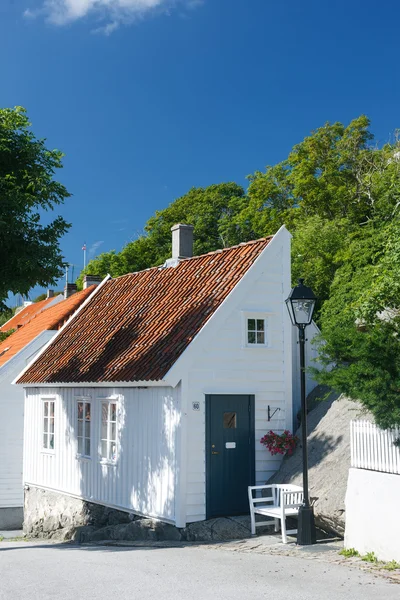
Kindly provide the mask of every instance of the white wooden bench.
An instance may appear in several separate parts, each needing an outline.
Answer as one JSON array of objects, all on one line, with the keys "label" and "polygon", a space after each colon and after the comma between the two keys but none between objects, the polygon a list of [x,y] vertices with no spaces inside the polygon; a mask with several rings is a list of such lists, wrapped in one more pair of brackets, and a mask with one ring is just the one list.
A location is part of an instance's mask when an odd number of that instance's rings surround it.
[{"label": "white wooden bench", "polygon": [[[295,534],[298,530],[286,530],[286,517],[298,516],[299,507],[303,504],[303,491],[301,487],[289,484],[271,484],[273,485],[249,486],[248,488],[251,522],[251,531],[252,535],[256,535],[256,527],[274,525],[276,533],[279,529],[279,520],[280,522],[282,537],[282,542],[287,544],[287,534]],[[256,522],[255,514],[271,517],[274,521],[260,521]],[[253,496],[253,492],[257,493],[261,493],[265,490],[269,490],[271,495],[259,497]]]}]

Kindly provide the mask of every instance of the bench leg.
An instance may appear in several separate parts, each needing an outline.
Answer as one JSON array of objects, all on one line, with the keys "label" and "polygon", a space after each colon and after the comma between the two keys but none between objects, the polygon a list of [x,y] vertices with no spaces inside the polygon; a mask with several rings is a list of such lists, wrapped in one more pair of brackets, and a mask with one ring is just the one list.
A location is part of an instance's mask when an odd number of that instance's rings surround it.
[{"label": "bench leg", "polygon": [[280,528],[280,520],[276,518],[275,520],[274,518],[275,527],[274,525],[274,530],[275,532],[279,532]]},{"label": "bench leg", "polygon": [[282,538],[282,540],[283,544],[287,544],[288,540],[287,541],[286,526],[286,518],[284,515],[283,518],[281,520]]},{"label": "bench leg", "polygon": [[251,535],[255,535],[256,534],[255,519],[255,514],[252,510],[250,513],[251,519]]}]

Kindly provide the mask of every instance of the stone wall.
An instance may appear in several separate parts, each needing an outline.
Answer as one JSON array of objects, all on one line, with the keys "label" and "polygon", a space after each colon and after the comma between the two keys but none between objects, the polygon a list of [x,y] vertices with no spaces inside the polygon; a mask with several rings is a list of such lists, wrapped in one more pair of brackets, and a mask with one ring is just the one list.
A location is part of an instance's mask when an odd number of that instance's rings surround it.
[{"label": "stone wall", "polygon": [[81,527],[103,528],[108,526],[132,522],[136,517],[128,513],[85,501],[68,495],[28,485],[25,489],[24,510],[24,534],[31,537],[52,538],[63,540],[73,539],[77,530]]}]

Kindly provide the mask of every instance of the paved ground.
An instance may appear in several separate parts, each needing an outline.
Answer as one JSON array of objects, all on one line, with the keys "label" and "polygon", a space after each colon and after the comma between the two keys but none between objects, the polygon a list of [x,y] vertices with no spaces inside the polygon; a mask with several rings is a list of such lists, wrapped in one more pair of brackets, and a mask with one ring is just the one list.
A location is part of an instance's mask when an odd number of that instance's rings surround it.
[{"label": "paved ground", "polygon": [[300,600],[375,600],[380,597],[390,600],[399,600],[400,586],[382,577],[361,570],[356,565],[338,564],[337,550],[333,544],[300,554],[293,546],[284,547],[269,535],[266,543],[261,539],[215,545],[177,545],[168,547],[160,543],[150,546],[77,546],[61,544],[4,541],[0,543],[0,600],[90,600],[94,599],[127,600],[227,600],[293,598]]}]

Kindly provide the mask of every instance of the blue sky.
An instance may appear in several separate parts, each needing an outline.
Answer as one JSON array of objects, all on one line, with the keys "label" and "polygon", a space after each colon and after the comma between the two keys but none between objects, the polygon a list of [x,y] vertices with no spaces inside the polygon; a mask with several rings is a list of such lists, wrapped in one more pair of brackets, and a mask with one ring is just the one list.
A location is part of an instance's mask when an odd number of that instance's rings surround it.
[{"label": "blue sky", "polygon": [[387,141],[399,125],[398,111],[400,96],[398,24],[400,9],[395,2],[364,0],[326,2],[283,0],[95,0],[2,0],[0,11],[0,45],[3,57],[0,84],[2,106],[22,105],[27,108],[35,133],[66,154],[63,171],[57,175],[73,195],[59,211],[74,225],[61,243],[66,258],[78,273],[83,264],[82,245],[85,240],[90,256],[122,246],[136,237],[155,210],[163,208],[192,187],[233,180],[246,186],[246,175],[285,158],[292,146],[326,121],[347,122],[365,112],[370,118],[378,143]]}]

